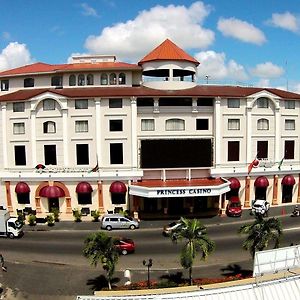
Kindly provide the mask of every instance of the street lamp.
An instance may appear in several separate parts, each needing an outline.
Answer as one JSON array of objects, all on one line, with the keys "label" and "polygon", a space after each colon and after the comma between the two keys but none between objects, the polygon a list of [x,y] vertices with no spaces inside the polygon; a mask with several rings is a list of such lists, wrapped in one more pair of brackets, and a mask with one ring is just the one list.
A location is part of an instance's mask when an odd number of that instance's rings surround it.
[{"label": "street lamp", "polygon": [[143,260],[143,265],[147,267],[147,271],[148,275],[147,278],[148,288],[150,288],[150,268],[152,267],[153,263],[152,259],[150,259],[152,258],[148,259],[148,263],[146,260]]}]

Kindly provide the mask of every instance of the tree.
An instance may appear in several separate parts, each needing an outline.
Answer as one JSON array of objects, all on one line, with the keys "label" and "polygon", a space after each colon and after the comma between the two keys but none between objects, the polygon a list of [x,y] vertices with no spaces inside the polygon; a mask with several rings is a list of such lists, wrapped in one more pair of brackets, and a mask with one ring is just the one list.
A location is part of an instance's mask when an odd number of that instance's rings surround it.
[{"label": "tree", "polygon": [[207,234],[206,228],[199,220],[195,219],[191,219],[181,218],[180,221],[181,225],[174,230],[171,235],[171,239],[175,242],[179,240],[183,240],[185,241],[180,253],[180,261],[183,268],[189,270],[189,281],[191,286],[193,282],[192,275],[192,269],[194,261],[198,253],[202,253],[201,259],[205,260],[208,255],[214,251],[215,247],[215,243],[211,240],[209,238]]},{"label": "tree", "polygon": [[84,242],[85,245],[83,251],[83,255],[89,259],[90,263],[96,267],[100,262],[103,268],[106,272],[108,284],[109,289],[111,289],[111,282],[119,256],[118,252],[114,245],[114,239],[103,232],[100,231],[95,233],[88,235]]},{"label": "tree", "polygon": [[282,234],[282,226],[281,221],[277,218],[264,219],[262,215],[255,215],[255,221],[251,224],[246,224],[241,227],[238,232],[241,234],[245,234],[248,235],[241,246],[246,250],[250,250],[250,253],[253,259],[256,251],[261,251],[266,248],[267,248],[270,242],[274,240],[274,249],[279,247],[280,241]]}]

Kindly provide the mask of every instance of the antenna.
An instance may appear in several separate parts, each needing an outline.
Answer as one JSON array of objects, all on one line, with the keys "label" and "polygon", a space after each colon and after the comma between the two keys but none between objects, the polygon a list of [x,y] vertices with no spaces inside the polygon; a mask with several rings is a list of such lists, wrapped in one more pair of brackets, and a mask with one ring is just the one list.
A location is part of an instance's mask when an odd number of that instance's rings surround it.
[{"label": "antenna", "polygon": [[206,77],[206,84],[208,84],[208,81],[210,77],[209,75],[204,76]]},{"label": "antenna", "polygon": [[288,91],[289,90],[289,86],[287,85],[289,85],[288,78],[288,67],[287,69],[288,65],[288,61],[286,59],[285,65],[286,63],[286,90]]}]

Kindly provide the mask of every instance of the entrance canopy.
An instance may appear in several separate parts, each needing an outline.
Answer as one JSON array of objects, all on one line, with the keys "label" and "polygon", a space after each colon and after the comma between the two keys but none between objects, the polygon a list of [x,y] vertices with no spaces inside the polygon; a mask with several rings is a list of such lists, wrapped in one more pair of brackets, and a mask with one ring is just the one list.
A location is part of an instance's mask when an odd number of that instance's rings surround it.
[{"label": "entrance canopy", "polygon": [[293,175],[287,175],[283,177],[282,181],[282,185],[293,186],[295,183],[295,179]]},{"label": "entrance canopy", "polygon": [[117,181],[113,182],[110,186],[110,187],[109,191],[114,194],[125,194],[127,191],[126,185],[122,182],[120,181]]},{"label": "entrance canopy", "polygon": [[267,188],[269,186],[269,182],[267,178],[265,176],[261,176],[257,178],[256,179],[254,183],[254,186],[258,188]]},{"label": "entrance canopy", "polygon": [[81,194],[87,194],[92,193],[93,190],[91,186],[88,182],[80,182],[76,187],[76,193]]},{"label": "entrance canopy", "polygon": [[39,193],[39,196],[49,198],[55,198],[64,197],[65,195],[64,190],[57,186],[46,186],[42,188]]},{"label": "entrance canopy", "polygon": [[230,182],[227,181],[221,178],[200,178],[202,179],[183,180],[168,180],[164,181],[160,180],[147,180],[140,182],[133,183],[130,187],[129,192],[130,195],[141,196],[141,197],[152,198],[190,197],[201,196],[217,196],[226,193],[230,191]]}]

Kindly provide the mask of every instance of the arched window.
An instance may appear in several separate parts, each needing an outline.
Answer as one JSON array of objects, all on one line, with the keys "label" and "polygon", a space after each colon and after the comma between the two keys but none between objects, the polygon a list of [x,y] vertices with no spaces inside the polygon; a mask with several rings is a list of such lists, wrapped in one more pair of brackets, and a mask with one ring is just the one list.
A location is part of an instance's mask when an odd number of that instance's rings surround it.
[{"label": "arched window", "polygon": [[126,78],[125,73],[121,73],[120,72],[118,81],[120,85],[126,84]]},{"label": "arched window", "polygon": [[265,97],[260,97],[262,98],[257,99],[257,107],[260,108],[268,108],[269,106],[269,99]]},{"label": "arched window", "polygon": [[51,121],[46,121],[48,122],[44,122],[43,125],[43,132],[46,133],[56,133],[56,126],[55,122]]},{"label": "arched window", "polygon": [[107,85],[108,83],[108,75],[106,73],[102,73],[104,74],[101,74],[101,85]]},{"label": "arched window", "polygon": [[170,119],[166,120],[166,130],[169,131],[180,131],[185,130],[185,121],[181,119],[179,119],[173,118],[175,119]]},{"label": "arched window", "polygon": [[25,89],[27,87],[34,87],[34,79],[32,78],[25,78],[24,81],[24,85]]},{"label": "arched window", "polygon": [[111,73],[109,77],[109,84],[112,85],[116,85],[117,81],[117,78],[115,73]]},{"label": "arched window", "polygon": [[88,74],[87,77],[87,85],[94,85],[94,78],[92,74]]},{"label": "arched window", "polygon": [[53,99],[46,99],[44,100],[43,101],[43,109],[44,111],[55,110],[55,100]]},{"label": "arched window", "polygon": [[76,84],[76,76],[74,75],[70,75],[69,78],[69,86],[75,86]]},{"label": "arched window", "polygon": [[265,119],[259,119],[257,122],[257,130],[269,130],[269,120]]},{"label": "arched window", "polygon": [[79,74],[81,75],[78,75],[78,86],[84,86],[85,84],[85,76],[83,74]]}]

